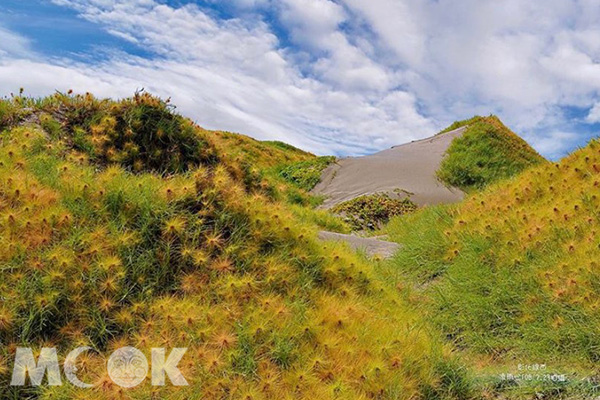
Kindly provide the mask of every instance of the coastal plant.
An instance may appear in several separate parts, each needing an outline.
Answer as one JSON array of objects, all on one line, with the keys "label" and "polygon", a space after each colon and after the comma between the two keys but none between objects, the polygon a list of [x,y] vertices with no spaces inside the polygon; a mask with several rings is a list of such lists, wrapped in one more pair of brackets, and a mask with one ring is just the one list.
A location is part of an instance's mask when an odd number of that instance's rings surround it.
[{"label": "coastal plant", "polygon": [[[253,141],[233,134],[206,131],[173,112],[167,102],[139,93],[130,99],[104,100],[66,93],[39,99],[11,100],[14,107],[28,107],[32,119],[6,129],[0,138],[0,299],[0,384],[5,398],[253,398],[340,398],[349,399],[382,398],[414,399],[435,391],[459,399],[460,395],[445,376],[455,376],[437,366],[446,361],[458,375],[462,366],[452,367],[453,354],[435,335],[422,328],[421,316],[393,289],[378,280],[375,265],[341,244],[317,241],[319,223],[335,226],[336,221],[299,204],[292,206],[280,198],[286,184],[270,176],[267,170],[311,155]],[[116,385],[106,373],[106,356],[122,346],[134,346],[147,355],[153,347],[189,349],[179,367],[190,383],[188,387],[152,387],[148,382],[128,391]],[[40,347],[57,347],[61,363],[70,349],[87,344],[95,350],[83,356],[77,377],[96,386],[92,390],[72,386],[8,387],[17,346],[31,346],[38,355]],[[229,144],[239,142],[243,150]]]},{"label": "coastal plant", "polygon": [[[595,294],[598,288],[598,261],[600,254],[597,237],[600,230],[600,196],[596,194],[600,185],[600,143],[593,139],[588,145],[557,163],[545,163],[527,170],[512,180],[500,182],[472,195],[460,205],[429,208],[407,217],[393,219],[386,230],[390,238],[402,244],[403,249],[382,273],[392,285],[400,285],[406,296],[417,297],[428,306],[428,316],[456,346],[481,360],[481,372],[504,365],[509,368],[513,360],[531,361],[541,360],[549,372],[566,375],[567,384],[561,390],[573,398],[594,392],[592,379],[597,373],[600,344],[597,333],[600,326],[599,302]],[[556,390],[562,384],[548,384]],[[529,394],[537,388],[528,386]]]},{"label": "coastal plant", "polygon": [[481,189],[492,183],[515,176],[529,167],[546,163],[545,159],[541,156],[522,139],[511,131],[495,116],[476,117],[472,119],[455,123],[448,129],[453,130],[463,126],[467,127],[463,134],[452,141],[445,155],[437,172],[437,177],[446,185],[459,188],[467,192]]},{"label": "coastal plant", "polygon": [[414,212],[417,208],[416,204],[411,201],[410,198],[402,198],[394,197],[387,193],[375,193],[377,194],[364,195],[339,204],[332,208],[332,212],[342,215],[348,224],[355,230],[373,230],[381,227],[390,220],[390,218]]}]

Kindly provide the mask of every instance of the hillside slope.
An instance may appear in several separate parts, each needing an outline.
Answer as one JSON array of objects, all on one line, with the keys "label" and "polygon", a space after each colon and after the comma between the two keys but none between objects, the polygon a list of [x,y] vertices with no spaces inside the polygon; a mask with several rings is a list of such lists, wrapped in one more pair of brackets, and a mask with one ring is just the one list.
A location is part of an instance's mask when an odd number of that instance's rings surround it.
[{"label": "hillside slope", "polygon": [[390,193],[401,191],[402,195],[409,194],[412,201],[420,206],[432,204],[458,202],[464,197],[462,191],[449,188],[445,186],[437,180],[436,173],[445,154],[453,139],[462,135],[464,128],[460,128],[442,136],[437,136],[394,147],[369,156],[359,157],[351,157],[340,159],[323,173],[321,182],[314,188],[313,193],[325,196],[324,207],[328,208],[360,196],[383,192]]},{"label": "hillside slope", "polygon": [[[458,206],[432,208],[408,217],[393,220],[388,228],[389,236],[403,245],[403,250],[388,266],[388,278],[403,287],[407,294],[426,307],[429,316],[456,346],[477,357],[480,368],[516,374],[515,363],[527,364],[544,363],[547,373],[567,373],[567,382],[555,384],[542,381],[513,383],[535,386],[530,393],[561,393],[567,398],[592,398],[598,394],[595,384],[600,356],[600,301],[598,297],[600,278],[599,260],[600,204],[600,142],[592,141],[587,147],[576,152],[558,164],[546,164],[530,169],[515,179],[500,183],[472,196]],[[581,393],[567,397],[569,384]]]},{"label": "hillside slope", "polygon": [[531,166],[546,161],[524,141],[503,125],[497,117],[475,117],[469,120],[457,122],[439,134],[429,138],[394,147],[369,156],[344,158],[339,160],[324,172],[320,183],[314,188],[313,193],[325,196],[324,208],[329,208],[358,197],[378,193],[388,193],[394,196],[407,197],[418,206],[453,203],[459,202],[464,196],[464,192],[482,188],[491,183],[516,175]]},{"label": "hillside slope", "polygon": [[[509,129],[495,116],[483,117],[477,116],[468,120],[455,122],[450,128],[459,127],[464,127],[464,133],[450,144],[436,174],[439,179],[450,187],[455,187],[465,191],[479,190],[493,183],[516,175],[533,165],[544,163],[545,159],[541,156],[521,138]],[[446,135],[452,133],[444,131],[440,135]]]},{"label": "hillside slope", "polygon": [[[374,266],[340,244],[322,243],[316,239],[318,226],[294,211],[281,199],[280,182],[272,182],[263,169],[311,156],[278,144],[260,143],[241,136],[205,131],[174,112],[167,103],[144,93],[122,101],[99,100],[90,95],[56,95],[42,99],[16,98],[0,101],[0,273],[0,383],[2,398],[100,398],[267,399],[464,398],[470,389],[459,364],[435,337],[422,328],[424,321],[390,288],[377,281]],[[105,370],[105,356],[121,346],[135,346],[148,356],[151,347],[188,347],[180,367],[190,387],[152,387],[148,382],[128,391],[112,383]],[[57,387],[8,387],[16,347],[24,345],[36,348],[58,346],[61,359],[76,346],[89,345],[99,352],[87,354],[79,368],[80,380],[98,385],[93,389],[80,389],[68,384]]]}]

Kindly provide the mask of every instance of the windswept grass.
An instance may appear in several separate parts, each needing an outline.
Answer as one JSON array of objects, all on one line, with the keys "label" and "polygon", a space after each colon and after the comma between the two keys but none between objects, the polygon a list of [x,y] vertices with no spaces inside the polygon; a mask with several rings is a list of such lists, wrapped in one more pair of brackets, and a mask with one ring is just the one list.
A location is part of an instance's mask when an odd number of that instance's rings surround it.
[{"label": "windswept grass", "polygon": [[[44,99],[12,99],[10,106],[27,105],[27,125],[12,121],[0,138],[0,338],[0,383],[3,398],[39,397],[44,398],[319,399],[408,399],[425,398],[464,399],[471,387],[449,349],[428,332],[425,321],[393,289],[379,282],[373,265],[341,244],[318,242],[316,223],[336,225],[331,218],[281,200],[281,182],[271,181],[263,168],[286,162],[282,149],[226,134],[206,131],[170,112],[166,103],[152,97],[114,101],[60,94]],[[128,391],[112,383],[105,371],[105,357],[118,347],[133,345],[148,354],[151,347],[188,347],[180,367],[190,387],[151,387],[148,382]],[[58,387],[24,388],[8,386],[15,347],[58,347],[61,358],[76,346],[89,345],[99,352],[87,354],[78,378],[98,384],[95,389],[79,389],[68,384]],[[253,166],[252,156],[262,158],[262,151],[270,157],[265,165]],[[244,151],[226,144],[234,141],[249,147]],[[293,153],[290,158],[311,156]]]},{"label": "windswept grass", "polygon": [[[595,385],[600,357],[600,305],[598,295],[600,249],[598,239],[600,228],[600,143],[594,141],[558,164],[546,163],[528,170],[515,179],[498,184],[472,196],[459,206],[430,208],[410,216],[392,220],[388,228],[389,236],[404,245],[403,249],[385,270],[385,276],[400,286],[407,297],[428,305],[429,316],[456,347],[475,357],[482,373],[488,371],[517,373],[514,365],[540,363],[547,366],[546,373],[566,373],[567,383],[540,382],[512,384],[505,390],[523,394],[538,391],[550,398],[592,398],[599,393]],[[527,391],[516,390],[522,385],[529,386]]]},{"label": "windswept grass", "polygon": [[439,179],[447,185],[460,188],[465,191],[480,190],[488,185],[507,178],[513,177],[528,168],[546,162],[543,158],[522,139],[503,125],[496,116],[479,117],[455,123],[444,132],[467,126],[466,130],[462,136],[453,140],[437,173]]},{"label": "windswept grass", "polygon": [[444,134],[472,124],[476,122],[482,118],[481,116],[475,116],[475,117],[468,119],[453,122],[452,124],[445,129],[439,132],[438,135]]},{"label": "windswept grass", "polygon": [[278,175],[286,181],[305,191],[309,191],[315,187],[321,180],[321,174],[325,168],[335,161],[336,158],[332,156],[324,156],[294,163],[280,167],[277,170]]}]

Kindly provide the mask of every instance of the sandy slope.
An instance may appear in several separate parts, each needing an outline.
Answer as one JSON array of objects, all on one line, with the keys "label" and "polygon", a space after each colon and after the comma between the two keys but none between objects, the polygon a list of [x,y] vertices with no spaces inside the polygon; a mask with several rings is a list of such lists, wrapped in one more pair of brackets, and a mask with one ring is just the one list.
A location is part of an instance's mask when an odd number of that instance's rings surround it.
[{"label": "sandy slope", "polygon": [[465,128],[461,128],[451,132],[391,148],[369,156],[344,158],[327,168],[323,173],[321,182],[313,189],[313,193],[327,196],[323,207],[328,208],[361,195],[379,192],[391,192],[401,190],[411,194],[411,199],[419,206],[460,201],[465,196],[461,190],[448,188],[438,181],[435,174],[452,140],[464,132]]}]

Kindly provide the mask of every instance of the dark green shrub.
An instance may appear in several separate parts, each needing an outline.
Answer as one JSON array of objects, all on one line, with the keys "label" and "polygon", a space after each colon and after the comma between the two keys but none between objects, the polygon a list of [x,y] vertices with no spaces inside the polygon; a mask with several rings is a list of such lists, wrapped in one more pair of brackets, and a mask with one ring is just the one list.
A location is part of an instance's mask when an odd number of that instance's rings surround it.
[{"label": "dark green shrub", "polygon": [[0,99],[0,131],[14,124],[18,118],[18,109],[11,101],[7,100]]},{"label": "dark green shrub", "polygon": [[136,171],[147,170],[172,173],[186,171],[190,166],[216,162],[215,150],[200,136],[192,122],[174,113],[167,103],[146,93],[122,101],[112,106],[106,114],[102,113],[96,114],[90,128],[95,151],[93,156],[98,160],[105,163],[116,162]]},{"label": "dark green shrub", "polygon": [[388,193],[377,193],[370,195],[365,195],[342,203],[334,207],[332,211],[345,216],[349,223],[355,230],[368,229],[375,229],[388,222],[391,217],[408,213],[415,211],[418,207],[408,198],[399,199],[393,198]]}]

